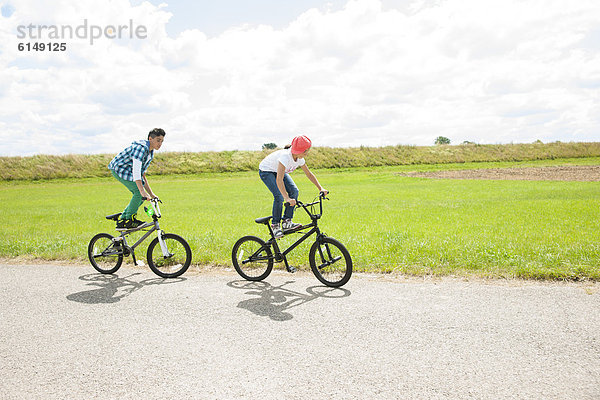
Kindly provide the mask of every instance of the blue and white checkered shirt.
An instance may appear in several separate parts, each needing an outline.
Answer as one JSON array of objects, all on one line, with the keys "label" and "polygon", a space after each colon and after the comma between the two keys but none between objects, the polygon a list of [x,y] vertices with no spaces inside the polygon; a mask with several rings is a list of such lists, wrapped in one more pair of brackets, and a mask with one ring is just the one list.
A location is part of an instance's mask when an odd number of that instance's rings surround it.
[{"label": "blue and white checkered shirt", "polygon": [[128,147],[115,156],[108,166],[108,168],[116,173],[121,178],[128,181],[134,181],[133,174],[133,159],[136,159],[142,162],[141,174],[143,175],[146,171],[153,158],[154,151],[149,151],[149,146],[150,144],[148,140],[139,140],[134,142]]}]

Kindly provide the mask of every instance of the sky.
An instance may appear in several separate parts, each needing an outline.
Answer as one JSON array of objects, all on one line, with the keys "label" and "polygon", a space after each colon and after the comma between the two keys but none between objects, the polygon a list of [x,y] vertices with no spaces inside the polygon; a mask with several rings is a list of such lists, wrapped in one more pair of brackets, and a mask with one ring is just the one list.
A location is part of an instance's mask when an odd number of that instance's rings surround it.
[{"label": "sky", "polygon": [[[150,130],[159,126],[168,133],[161,151],[259,150],[265,142],[283,146],[298,134],[308,135],[316,146],[345,147],[401,145],[433,145],[436,136],[446,136],[453,143],[509,143],[593,141],[600,140],[600,2],[596,0],[252,0],[191,1],[89,0],[0,0],[0,156],[117,153],[132,141],[145,138]],[[65,44],[65,51],[32,50],[35,43]]]}]

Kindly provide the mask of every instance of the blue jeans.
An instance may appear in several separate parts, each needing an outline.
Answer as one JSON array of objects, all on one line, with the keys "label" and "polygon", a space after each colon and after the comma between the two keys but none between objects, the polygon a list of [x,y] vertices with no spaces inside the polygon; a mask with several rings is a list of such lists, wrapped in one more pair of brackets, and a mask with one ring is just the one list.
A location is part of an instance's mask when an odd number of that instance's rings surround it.
[{"label": "blue jeans", "polygon": [[[274,196],[274,199],[272,211],[272,224],[279,224],[281,220],[284,198],[276,184],[277,172],[259,171],[259,175],[261,179]],[[299,190],[290,176],[286,173],[284,176],[283,180],[285,188],[290,198],[296,199],[298,198]],[[284,218],[289,219],[293,218],[295,207],[291,206],[286,206],[285,209]]]}]

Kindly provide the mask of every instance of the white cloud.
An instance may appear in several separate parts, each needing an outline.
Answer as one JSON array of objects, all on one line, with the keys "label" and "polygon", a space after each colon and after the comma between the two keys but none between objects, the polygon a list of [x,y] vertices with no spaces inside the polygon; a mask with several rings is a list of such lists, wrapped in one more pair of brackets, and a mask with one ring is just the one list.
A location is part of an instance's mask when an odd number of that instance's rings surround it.
[{"label": "white cloud", "polygon": [[[196,151],[230,149],[258,149],[265,142],[287,143],[298,133],[308,134],[317,145],[341,146],[411,144],[428,145],[441,134],[458,143],[467,140],[485,143],[567,140],[585,141],[598,140],[600,90],[600,3],[589,0],[573,1],[461,0],[413,1],[401,10],[378,0],[350,0],[342,10],[311,9],[280,30],[267,25],[233,27],[219,36],[208,38],[200,29],[183,31],[177,38],[167,36],[165,26],[171,16],[164,8],[145,2],[133,7],[127,0],[113,0],[110,6],[90,0],[54,2],[51,6],[39,0],[21,0],[10,17],[0,17],[0,117],[2,123],[0,155],[23,155],[37,153],[84,153],[115,152],[157,125],[168,131],[164,150]],[[147,28],[147,39],[98,40],[91,46],[88,39],[67,40],[67,52],[17,52],[16,25],[38,24],[80,24],[85,20],[99,26],[127,24],[130,20]]]}]

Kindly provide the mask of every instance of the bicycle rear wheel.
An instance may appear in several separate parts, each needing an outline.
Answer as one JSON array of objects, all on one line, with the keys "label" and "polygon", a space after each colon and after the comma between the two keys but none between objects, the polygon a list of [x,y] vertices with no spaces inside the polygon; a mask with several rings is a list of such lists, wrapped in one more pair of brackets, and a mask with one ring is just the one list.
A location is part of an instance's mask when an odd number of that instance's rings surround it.
[{"label": "bicycle rear wheel", "polygon": [[189,267],[191,263],[192,255],[189,244],[179,235],[167,233],[162,235],[164,241],[169,255],[165,256],[159,242],[158,236],[151,242],[147,250],[147,259],[150,269],[159,276],[165,278],[173,278],[182,275]]},{"label": "bicycle rear wheel", "polygon": [[271,273],[273,266],[273,262],[272,253],[269,246],[266,246],[266,242],[259,238],[254,236],[246,236],[239,239],[235,244],[232,251],[232,260],[234,267],[240,276],[247,280],[254,281],[260,281],[264,279]]},{"label": "bicycle rear wheel", "polygon": [[339,287],[347,283],[351,276],[352,272],[352,260],[348,251],[345,246],[335,239],[328,237],[323,237],[315,242],[312,246],[309,253],[309,260],[312,271],[319,281],[328,286],[333,287]]},{"label": "bicycle rear wheel", "polygon": [[92,238],[88,246],[88,257],[93,267],[99,272],[105,274],[111,274],[117,271],[122,264],[123,258],[123,251],[120,243],[116,243],[113,241],[114,237],[107,233],[99,233]]}]

